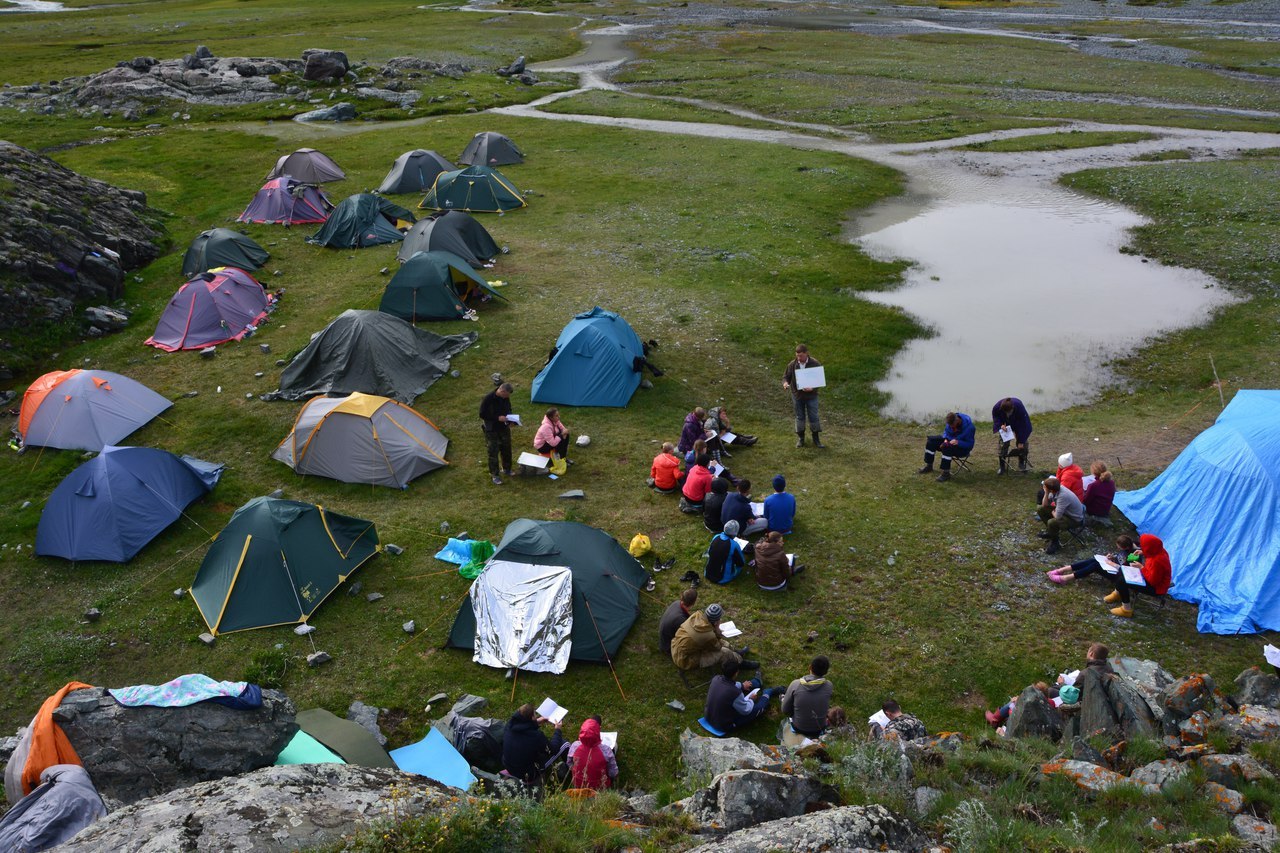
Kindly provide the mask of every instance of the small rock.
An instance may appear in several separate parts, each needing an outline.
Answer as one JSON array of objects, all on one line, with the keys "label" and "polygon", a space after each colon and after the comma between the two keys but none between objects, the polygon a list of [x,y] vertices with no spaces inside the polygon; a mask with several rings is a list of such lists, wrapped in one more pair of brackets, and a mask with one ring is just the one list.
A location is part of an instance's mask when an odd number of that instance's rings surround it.
[{"label": "small rock", "polygon": [[216,641],[216,639],[211,633],[205,632],[199,635],[199,640],[207,646],[213,646]]},{"label": "small rock", "polygon": [[925,786],[920,786],[915,789],[915,802],[917,814],[921,816],[926,816],[931,813],[943,796],[943,792],[938,789]]},{"label": "small rock", "polygon": [[1246,842],[1265,850],[1274,850],[1280,841],[1275,825],[1259,819],[1251,815],[1240,814],[1234,817],[1232,823],[1233,832]]},{"label": "small rock", "polygon": [[379,270],[379,274],[384,276],[388,274],[389,270],[389,268],[388,267],[384,267]]},{"label": "small rock", "polygon": [[20,509],[25,509],[29,508],[32,504],[32,502],[28,500],[29,501],[24,501],[21,506]]},{"label": "small rock", "polygon": [[246,392],[245,397],[247,399],[252,399],[254,395],[251,393]]},{"label": "small rock", "polygon": [[204,348],[199,351],[199,355],[203,358],[212,358],[217,352],[216,346],[210,346]]},{"label": "small rock", "polygon": [[448,700],[447,699],[447,693],[441,692],[433,695],[427,700],[428,704],[434,704]]},{"label": "small rock", "polygon": [[672,700],[665,704],[668,707],[677,712],[684,712],[686,708],[683,703],[678,700]]},{"label": "small rock", "polygon": [[269,498],[276,499],[280,499],[284,497],[284,490],[279,488],[272,491],[268,496]]},{"label": "small rock", "polygon": [[184,597],[187,591],[183,588],[178,588],[174,590],[173,595],[174,599],[180,599]]},{"label": "small rock", "polygon": [[453,378],[460,378],[460,371],[456,369],[452,369],[449,374]]},{"label": "small rock", "polygon": [[648,379],[642,379],[640,386],[643,389],[651,389],[654,387],[652,382]]},{"label": "small rock", "polygon": [[363,585],[361,581],[357,581],[352,584],[348,590],[348,595],[353,597],[359,594],[363,590]]},{"label": "small rock", "polygon": [[1204,788],[1219,809],[1229,814],[1237,814],[1243,809],[1244,801],[1243,795],[1218,783],[1210,781],[1205,783]]},{"label": "small rock", "polygon": [[366,598],[367,601],[372,603],[380,600],[384,598],[384,594],[374,592],[367,595]]},{"label": "small rock", "polygon": [[300,636],[305,636],[311,634],[316,630],[314,626],[305,623],[295,627],[294,633]]},{"label": "small rock", "polygon": [[199,395],[199,391],[197,390],[187,391],[183,396],[186,398],[193,398]]},{"label": "small rock", "polygon": [[271,349],[270,344],[260,344],[260,348],[261,352],[266,353],[270,353]]},{"label": "small rock", "polygon": [[405,548],[393,543],[388,543],[384,546],[384,550],[391,555],[396,556],[403,554]]},{"label": "small rock", "polygon": [[95,622],[99,620],[102,615],[100,609],[96,608],[90,608],[84,612],[84,618],[90,622]]},{"label": "small rock", "polygon": [[332,660],[331,656],[327,653],[323,651],[317,651],[307,656],[306,660],[309,667],[315,667],[328,662]]},{"label": "small rock", "polygon": [[275,363],[277,367],[283,367],[287,364],[286,360],[282,359],[278,359]]},{"label": "small rock", "polygon": [[413,635],[416,631],[416,624],[414,620],[410,620],[402,624],[403,631],[407,634]]},{"label": "small rock", "polygon": [[454,703],[450,712],[457,716],[479,716],[488,708],[488,701],[483,697],[477,696],[470,694],[464,694]]},{"label": "small rock", "polygon": [[264,372],[260,371],[254,373],[254,377],[257,378],[261,378],[265,375]]}]

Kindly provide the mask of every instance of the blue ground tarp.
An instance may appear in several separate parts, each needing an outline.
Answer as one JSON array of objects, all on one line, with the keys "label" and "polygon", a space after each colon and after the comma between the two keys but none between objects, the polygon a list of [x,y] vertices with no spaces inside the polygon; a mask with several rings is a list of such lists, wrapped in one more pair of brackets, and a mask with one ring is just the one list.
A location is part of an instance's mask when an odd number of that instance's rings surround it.
[{"label": "blue ground tarp", "polygon": [[1236,634],[1280,629],[1280,390],[1240,390],[1211,427],[1198,435],[1164,472],[1143,489],[1116,493],[1115,503],[1141,532],[1159,535],[1171,556],[1173,582],[1172,597],[1199,604],[1198,629],[1203,633]]},{"label": "blue ground tarp", "polygon": [[531,383],[532,402],[579,406],[625,407],[640,384],[641,378],[635,359],[644,357],[643,344],[627,322],[615,313],[596,307],[578,315],[565,326],[557,340],[555,353]]},{"label": "blue ground tarp", "polygon": [[400,770],[430,778],[449,786],[465,791],[475,780],[467,761],[436,728],[429,728],[426,737],[417,743],[391,751],[390,755]]}]

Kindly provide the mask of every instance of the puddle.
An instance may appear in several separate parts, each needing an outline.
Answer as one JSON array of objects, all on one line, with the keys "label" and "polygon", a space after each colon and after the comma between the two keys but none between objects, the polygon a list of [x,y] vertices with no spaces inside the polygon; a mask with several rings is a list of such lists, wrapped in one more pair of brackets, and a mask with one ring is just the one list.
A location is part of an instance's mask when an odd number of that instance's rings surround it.
[{"label": "puddle", "polygon": [[0,0],[0,14],[11,13],[50,12],[75,11],[79,9],[68,9],[60,2],[50,2],[50,0]]}]

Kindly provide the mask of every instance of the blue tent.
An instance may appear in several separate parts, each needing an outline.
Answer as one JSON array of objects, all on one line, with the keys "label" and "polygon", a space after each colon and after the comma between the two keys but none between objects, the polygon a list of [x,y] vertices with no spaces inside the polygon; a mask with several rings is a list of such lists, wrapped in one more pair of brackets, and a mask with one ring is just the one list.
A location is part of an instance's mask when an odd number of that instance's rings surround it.
[{"label": "blue tent", "polygon": [[156,449],[107,445],[98,456],[76,468],[55,488],[40,517],[35,544],[35,554],[74,560],[126,562],[182,514],[189,504],[214,488],[221,474],[223,467]]},{"label": "blue tent", "polygon": [[1280,429],[1280,390],[1240,390],[1211,427],[1196,437],[1165,471],[1143,489],[1117,493],[1115,503],[1139,530],[1161,537],[1172,559],[1173,597],[1199,604],[1198,629],[1204,633],[1235,634],[1280,629]]},{"label": "blue tent", "polygon": [[579,406],[625,407],[641,382],[639,359],[644,358],[643,345],[628,323],[615,313],[595,307],[589,311],[576,315],[561,332],[551,358],[531,383],[532,402]]}]

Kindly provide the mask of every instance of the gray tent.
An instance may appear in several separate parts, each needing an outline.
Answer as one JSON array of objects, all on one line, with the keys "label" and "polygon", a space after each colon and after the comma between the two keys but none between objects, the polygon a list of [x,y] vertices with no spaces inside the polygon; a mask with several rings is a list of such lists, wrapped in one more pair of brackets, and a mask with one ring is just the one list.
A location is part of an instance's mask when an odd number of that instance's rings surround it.
[{"label": "gray tent", "polygon": [[502,251],[484,226],[469,214],[460,210],[447,210],[434,213],[428,218],[419,221],[406,234],[396,258],[403,263],[419,252],[432,251],[446,251],[460,257],[473,267],[478,268],[491,262]]},{"label": "gray tent", "polygon": [[324,476],[345,482],[374,484],[404,489],[416,477],[448,464],[444,457],[448,441],[430,421],[409,407],[384,397],[354,393],[346,397],[313,398],[304,405],[289,436],[278,446],[272,457],[288,465],[300,474]]},{"label": "gray tent", "polygon": [[280,157],[271,171],[266,175],[266,180],[284,176],[289,176],[304,184],[316,184],[345,179],[345,172],[328,156],[312,148],[301,148],[290,154]]},{"label": "gray tent", "polygon": [[415,398],[449,370],[449,358],[472,344],[478,336],[475,332],[445,336],[415,328],[408,322],[378,311],[366,310],[347,310],[316,335],[283,371],[279,390],[263,395],[262,400],[300,400],[319,395],[344,395],[356,392],[383,396],[411,405]]},{"label": "gray tent", "polygon": [[436,176],[442,172],[452,171],[458,168],[433,150],[416,149],[406,152],[398,157],[384,180],[378,189],[380,193],[392,194],[409,193],[423,193],[434,185]]},{"label": "gray tent", "polygon": [[480,165],[492,167],[522,163],[524,158],[522,153],[511,139],[502,134],[494,132],[481,132],[476,134],[468,144],[458,162],[464,165]]}]

